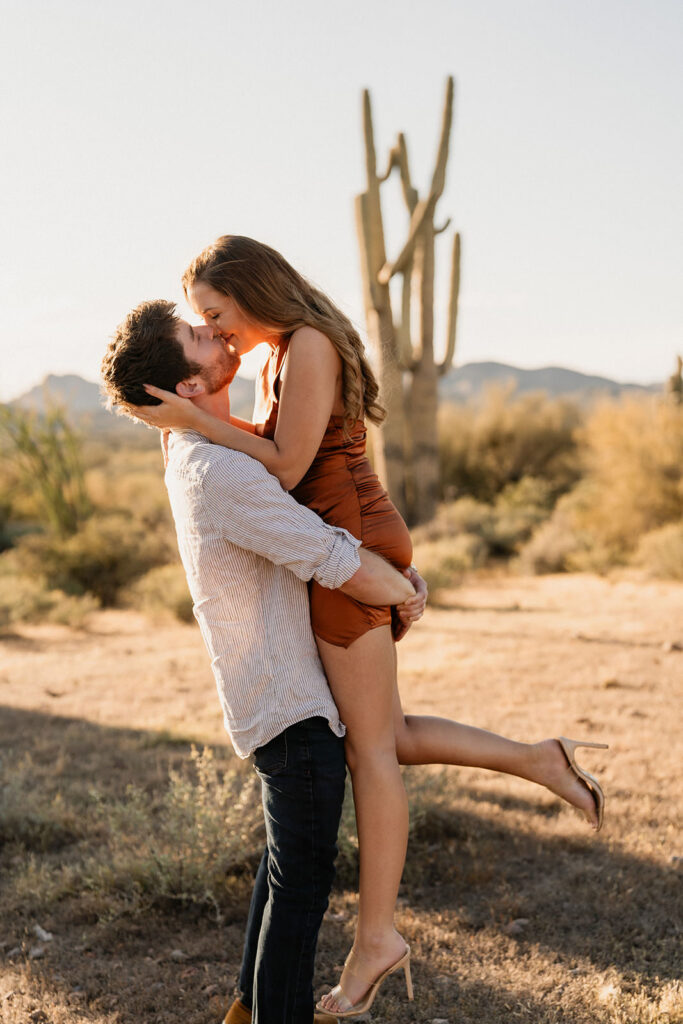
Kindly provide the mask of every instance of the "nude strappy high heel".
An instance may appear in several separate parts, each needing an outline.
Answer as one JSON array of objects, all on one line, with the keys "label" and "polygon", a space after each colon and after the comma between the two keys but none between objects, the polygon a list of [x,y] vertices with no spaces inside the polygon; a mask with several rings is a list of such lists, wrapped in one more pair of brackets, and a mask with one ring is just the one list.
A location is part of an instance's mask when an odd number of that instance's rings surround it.
[{"label": "nude strappy high heel", "polygon": [[[392,974],[400,969],[404,969],[408,997],[409,1001],[414,998],[410,964],[410,947],[406,944],[405,952],[396,962],[379,975],[369,988],[361,1001],[353,1005],[342,990],[341,985],[335,986],[330,993],[343,1008],[339,1010],[326,1009],[319,1001],[315,1008],[333,1018],[348,1018],[364,1014],[369,1010],[382,983]],[[363,958],[352,949],[345,963],[347,973],[359,976],[353,969],[353,963],[359,964]]]},{"label": "nude strappy high heel", "polygon": [[599,831],[602,827],[605,801],[603,790],[595,777],[579,767],[576,762],[574,754],[577,747],[601,749],[609,749],[607,744],[584,741],[578,741],[564,737],[558,737],[557,741],[560,745],[570,767],[577,777],[585,784],[592,796],[595,804],[598,820],[595,831]]}]

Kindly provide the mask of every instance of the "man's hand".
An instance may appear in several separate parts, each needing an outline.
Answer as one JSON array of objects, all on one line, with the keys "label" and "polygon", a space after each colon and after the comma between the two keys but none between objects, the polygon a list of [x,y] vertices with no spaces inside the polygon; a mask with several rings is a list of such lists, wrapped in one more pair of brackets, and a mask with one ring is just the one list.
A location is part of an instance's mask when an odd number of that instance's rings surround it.
[{"label": "man's hand", "polygon": [[395,620],[392,626],[392,631],[395,642],[403,638],[412,624],[421,618],[425,609],[428,593],[427,583],[419,574],[415,568],[412,566],[403,572],[404,576],[409,579],[415,590],[415,594],[401,604],[396,606],[396,613]]}]

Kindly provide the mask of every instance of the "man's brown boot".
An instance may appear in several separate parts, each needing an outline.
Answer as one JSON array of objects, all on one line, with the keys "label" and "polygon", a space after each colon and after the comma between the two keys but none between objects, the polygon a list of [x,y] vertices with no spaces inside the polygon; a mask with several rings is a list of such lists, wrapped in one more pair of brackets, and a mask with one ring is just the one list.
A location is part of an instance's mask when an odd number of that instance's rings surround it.
[{"label": "man's brown boot", "polygon": [[239,1000],[235,1000],[229,1009],[224,1019],[223,1024],[251,1024],[252,1015],[251,1011]]},{"label": "man's brown boot", "polygon": [[[235,1000],[224,1019],[223,1024],[251,1024],[252,1015],[250,1010],[243,1005],[240,1000]],[[320,1013],[315,1013],[314,1018],[314,1024],[334,1024],[338,1018]]]}]

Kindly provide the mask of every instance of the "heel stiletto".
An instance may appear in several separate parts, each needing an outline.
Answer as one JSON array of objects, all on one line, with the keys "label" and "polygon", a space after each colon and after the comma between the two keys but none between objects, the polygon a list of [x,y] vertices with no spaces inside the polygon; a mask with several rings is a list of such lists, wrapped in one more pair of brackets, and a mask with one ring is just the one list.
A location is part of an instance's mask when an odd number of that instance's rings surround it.
[{"label": "heel stiletto", "polygon": [[[410,964],[410,947],[406,944],[405,952],[396,962],[379,975],[369,988],[362,1000],[354,1005],[349,1000],[340,985],[335,986],[330,993],[344,1008],[340,1010],[332,1010],[325,1008],[319,1001],[315,1009],[328,1015],[332,1018],[348,1018],[364,1014],[369,1010],[382,983],[392,974],[401,969],[404,970],[408,999],[413,1001],[414,995]],[[345,965],[348,973],[358,975],[353,969],[354,960],[357,964],[364,958],[356,954],[352,949],[347,958]]]},{"label": "heel stiletto", "polygon": [[605,799],[603,791],[596,778],[578,766],[574,755],[577,747],[601,749],[609,749],[607,744],[585,741],[578,741],[564,737],[558,737],[557,741],[560,745],[570,767],[580,781],[584,783],[593,797],[596,809],[598,821],[595,831],[599,831],[602,827],[604,812]]}]

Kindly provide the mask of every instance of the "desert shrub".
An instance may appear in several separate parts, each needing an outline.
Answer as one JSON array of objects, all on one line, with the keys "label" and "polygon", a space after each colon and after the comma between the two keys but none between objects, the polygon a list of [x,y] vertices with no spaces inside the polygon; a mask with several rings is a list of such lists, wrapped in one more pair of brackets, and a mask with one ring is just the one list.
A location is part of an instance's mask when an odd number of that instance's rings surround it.
[{"label": "desert shrub", "polygon": [[536,528],[550,516],[555,496],[552,484],[539,478],[523,477],[519,482],[508,484],[496,498],[488,528],[488,532],[484,537],[493,555],[506,557],[517,553],[522,545],[529,539]]},{"label": "desert shrub", "polygon": [[634,564],[643,567],[654,577],[683,581],[683,522],[669,524],[647,533],[641,537],[633,559]]},{"label": "desert shrub", "polygon": [[579,483],[574,490],[559,500],[550,518],[546,519],[522,547],[513,565],[518,571],[539,574],[561,572],[605,572],[617,564],[623,564],[624,559],[617,548],[604,542],[582,526],[582,521],[593,500],[593,488],[589,479]]},{"label": "desert shrub", "polygon": [[683,408],[656,397],[644,400],[627,398],[618,403],[606,402],[597,407],[577,435],[582,446],[587,485],[590,489],[590,500],[577,505],[575,512],[576,527],[593,537],[596,545],[622,560],[635,549],[641,535],[683,518]]},{"label": "desert shrub", "polygon": [[169,530],[150,530],[127,515],[94,515],[72,536],[64,538],[49,534],[25,536],[15,548],[21,567],[26,573],[44,581],[47,589],[58,589],[75,596],[92,594],[106,607],[115,604],[121,590],[154,567],[168,563],[172,556],[174,546]]},{"label": "desert shrub", "polygon": [[29,754],[17,762],[4,758],[0,763],[0,847],[11,844],[18,847],[24,852],[48,852],[58,850],[76,841],[83,834],[78,814],[67,806],[59,794],[47,796],[41,786],[36,784],[33,762]]},{"label": "desert shrub", "polygon": [[[84,788],[80,774],[74,779],[62,777],[57,788],[45,784],[45,766],[35,764],[30,757],[0,759],[0,842],[14,847],[8,861],[8,898],[25,913],[27,907],[45,906],[67,896],[87,900],[89,908],[105,918],[145,913],[151,906],[163,910],[193,906],[218,919],[234,898],[237,880],[243,876],[249,886],[264,847],[265,837],[258,777],[246,764],[233,758],[220,768],[213,751],[193,749],[161,786],[129,786],[123,798],[106,789]],[[411,769],[404,774],[409,803],[415,881],[423,870],[426,853],[442,838],[463,831],[452,812],[453,790],[447,774]],[[356,889],[358,882],[358,844],[351,788],[348,784],[338,839],[337,883]],[[72,846],[67,859],[59,854],[65,846]]]},{"label": "desert shrub", "polygon": [[494,387],[487,390],[481,402],[464,406],[446,405],[440,411],[439,429],[442,490],[445,498],[468,494],[480,500],[491,502],[508,484],[517,482],[524,477],[543,478],[550,486],[554,497],[570,489],[581,475],[575,433],[581,419],[578,407],[568,400],[551,399],[541,393],[515,397],[508,388]]},{"label": "desert shrub", "polygon": [[0,628],[20,622],[36,622],[45,621],[79,628],[85,625],[91,613],[99,607],[99,602],[91,595],[73,596],[56,589],[46,589],[40,580],[19,574],[3,573],[0,577]]},{"label": "desert shrub", "polygon": [[578,534],[573,513],[576,500],[574,492],[560,498],[550,518],[546,519],[523,546],[514,564],[519,571],[535,575],[549,573],[563,572],[569,569],[571,559],[589,547],[589,539]]},{"label": "desert shrub", "polygon": [[[627,564],[637,549],[636,561],[644,565],[650,562],[653,572],[675,572],[678,558],[676,551],[678,535],[675,530],[659,533],[667,524],[679,524],[683,516],[683,409],[656,396],[645,400],[629,398],[616,402],[604,402],[597,406],[577,433],[585,475],[571,492],[559,501],[551,517],[541,525],[522,549],[517,565],[522,571],[537,572],[572,571],[607,571],[611,566]],[[639,539],[645,535],[654,538],[639,548]]]},{"label": "desert shrub", "polygon": [[91,891],[117,896],[133,911],[154,905],[164,906],[170,902],[206,906],[220,915],[220,906],[225,902],[226,880],[230,874],[253,868],[261,854],[264,836],[259,783],[254,773],[247,775],[235,769],[220,771],[209,747],[200,752],[193,747],[190,764],[178,771],[171,770],[169,785],[159,798],[134,785],[128,788],[125,800],[112,803],[96,798],[96,813],[101,826],[105,830],[106,856],[101,852],[86,859],[82,866],[80,884]]},{"label": "desert shrub", "polygon": [[413,530],[415,560],[432,590],[455,583],[459,574],[483,566],[491,557],[507,557],[517,552],[533,533],[534,529],[550,515],[554,498],[552,485],[540,479],[524,477],[519,482],[507,485],[492,504],[466,497],[441,505],[434,520]]},{"label": "desert shrub", "polygon": [[427,582],[430,592],[434,593],[439,589],[455,585],[464,572],[483,566],[486,562],[489,555],[489,549],[481,537],[470,533],[462,533],[450,538],[422,541],[414,546],[414,559],[420,573]]},{"label": "desert shrub", "polygon": [[490,505],[470,497],[464,497],[454,501],[440,504],[434,519],[413,529],[412,536],[415,544],[446,539],[453,539],[455,535],[462,533],[471,533],[483,537],[490,528],[492,509]]},{"label": "desert shrub", "polygon": [[12,523],[12,504],[6,497],[0,498],[0,553],[11,546],[12,542],[11,521]]},{"label": "desert shrub", "polygon": [[183,622],[194,622],[193,605],[182,564],[174,563],[153,569],[136,581],[126,593],[126,603],[150,615],[171,615]]},{"label": "desert shrub", "polygon": [[150,528],[163,524],[173,524],[163,476],[161,449],[137,450],[126,447],[109,451],[106,459],[91,467],[86,474],[86,482],[94,504],[103,511],[112,512],[118,510],[125,511]]}]

